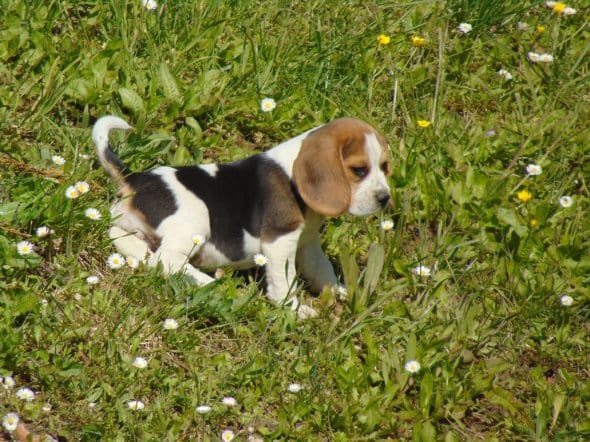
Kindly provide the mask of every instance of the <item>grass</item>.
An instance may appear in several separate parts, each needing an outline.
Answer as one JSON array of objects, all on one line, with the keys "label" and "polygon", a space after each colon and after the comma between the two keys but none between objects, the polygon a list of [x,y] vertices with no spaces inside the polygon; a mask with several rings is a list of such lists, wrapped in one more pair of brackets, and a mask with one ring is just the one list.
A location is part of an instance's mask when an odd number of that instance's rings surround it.
[{"label": "grass", "polygon": [[[587,15],[579,2],[576,16],[559,16],[540,2],[451,0],[444,2],[215,1],[163,2],[151,12],[138,1],[125,2],[12,0],[1,2],[0,38],[0,376],[11,376],[17,385],[0,391],[0,415],[17,412],[30,431],[69,440],[219,440],[224,429],[231,429],[239,440],[442,440],[586,440],[590,435],[590,231],[588,178],[590,172]],[[292,312],[269,304],[263,295],[262,273],[226,273],[216,284],[198,289],[180,275],[165,277],[155,268],[109,270],[105,260],[114,251],[106,235],[114,188],[96,162],[89,131],[97,117],[112,113],[126,117],[136,130],[113,137],[119,154],[134,171],[166,163],[181,164],[242,158],[338,116],[353,115],[379,126],[392,144],[394,209],[364,220],[347,216],[326,221],[323,247],[338,266],[352,298],[339,303],[327,294],[305,297],[322,312],[317,319],[297,323]],[[89,182],[91,191],[75,200],[65,198],[65,188],[81,180]],[[528,51],[553,54],[554,63],[531,63]],[[15,390],[30,387],[37,395],[31,403],[16,398]],[[278,106],[270,114],[259,111],[263,97],[274,97]],[[35,245],[34,253],[19,256],[16,245],[26,239]],[[531,162],[543,166],[542,175],[528,176],[524,170]],[[103,218],[94,222],[83,215],[90,206],[99,209]],[[417,276],[411,271],[420,264],[432,269],[431,276]],[[146,403],[142,411],[130,411],[126,402],[135,399]],[[54,231],[46,238],[35,237],[36,228],[45,225]],[[421,363],[417,374],[403,369],[409,359]],[[163,330],[165,318],[177,319],[179,329]],[[466,36],[456,31],[461,21],[474,25]],[[149,360],[146,369],[131,366],[136,356]],[[227,408],[220,399],[234,396],[239,406]],[[558,205],[559,196],[572,196],[571,208]],[[411,45],[414,35],[427,38],[423,48]],[[381,230],[380,221],[394,219],[393,230]],[[516,196],[525,188],[533,195],[526,203]],[[514,76],[510,82],[496,74],[502,67]],[[52,154],[66,158],[63,167],[51,163]],[[377,44],[379,33],[392,37],[388,45]],[[287,391],[291,382],[303,386],[299,394]],[[573,306],[561,305],[561,295],[572,296]],[[211,413],[197,414],[198,405],[211,405]],[[85,282],[89,275],[100,276],[97,286]],[[431,126],[420,129],[416,120],[430,120]]]}]

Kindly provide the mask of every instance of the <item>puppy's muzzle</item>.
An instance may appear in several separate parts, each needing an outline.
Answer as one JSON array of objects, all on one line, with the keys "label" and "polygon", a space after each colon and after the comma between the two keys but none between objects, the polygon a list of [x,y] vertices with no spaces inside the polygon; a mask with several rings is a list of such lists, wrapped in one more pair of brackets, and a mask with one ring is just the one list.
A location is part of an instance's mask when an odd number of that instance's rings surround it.
[{"label": "puppy's muzzle", "polygon": [[384,190],[382,191],[377,192],[375,196],[381,208],[383,208],[386,206],[390,199],[390,192]]}]

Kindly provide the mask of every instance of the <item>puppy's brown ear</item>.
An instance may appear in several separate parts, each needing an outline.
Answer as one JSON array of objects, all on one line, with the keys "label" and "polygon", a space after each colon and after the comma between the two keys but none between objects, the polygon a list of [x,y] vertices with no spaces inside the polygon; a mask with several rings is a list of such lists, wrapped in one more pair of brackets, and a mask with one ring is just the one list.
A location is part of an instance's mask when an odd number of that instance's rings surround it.
[{"label": "puppy's brown ear", "polygon": [[328,130],[320,128],[307,136],[303,141],[301,149],[293,165],[293,178],[296,186],[304,202],[314,211],[325,216],[339,216],[349,208],[351,201],[351,190],[349,181],[346,177],[343,165],[341,140]]}]

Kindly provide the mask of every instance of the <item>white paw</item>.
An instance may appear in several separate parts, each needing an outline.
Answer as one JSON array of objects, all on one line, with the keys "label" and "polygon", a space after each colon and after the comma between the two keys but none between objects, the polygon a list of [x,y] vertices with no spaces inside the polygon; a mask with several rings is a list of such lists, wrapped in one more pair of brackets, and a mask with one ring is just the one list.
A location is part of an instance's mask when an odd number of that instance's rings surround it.
[{"label": "white paw", "polygon": [[346,288],[342,285],[334,285],[336,286],[332,286],[332,294],[337,295],[339,300],[344,301],[348,300],[348,292]]},{"label": "white paw", "polygon": [[304,320],[316,317],[318,316],[318,312],[314,309],[311,307],[301,303],[297,309],[297,316],[298,320]]}]

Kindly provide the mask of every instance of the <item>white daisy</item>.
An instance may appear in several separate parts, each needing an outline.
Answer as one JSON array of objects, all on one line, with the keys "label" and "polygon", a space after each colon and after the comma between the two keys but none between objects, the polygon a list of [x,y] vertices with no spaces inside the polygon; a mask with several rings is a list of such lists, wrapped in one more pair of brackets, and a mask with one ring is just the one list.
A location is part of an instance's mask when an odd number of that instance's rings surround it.
[{"label": "white daisy", "polygon": [[132,365],[133,367],[141,369],[146,368],[148,364],[148,362],[145,358],[141,357],[137,357],[133,360]]},{"label": "white daisy", "polygon": [[527,56],[531,62],[539,62],[540,58],[540,56],[541,55],[531,51],[527,53]]},{"label": "white daisy", "polygon": [[518,22],[517,25],[518,30],[523,31],[525,31],[529,29],[529,25],[525,22]]},{"label": "white daisy", "polygon": [[75,293],[74,295],[74,299],[77,301],[81,301],[82,299],[82,295],[79,293]]},{"label": "white daisy", "polygon": [[138,400],[131,400],[127,402],[127,405],[129,409],[135,411],[142,410],[145,408],[145,404],[142,401]]},{"label": "white daisy", "polygon": [[566,7],[562,12],[562,15],[567,16],[571,16],[576,14],[577,13],[576,9],[570,7]]},{"label": "white daisy", "polygon": [[17,253],[22,256],[31,254],[33,251],[33,245],[31,242],[27,241],[21,241],[16,244],[17,252]]},{"label": "white daisy", "polygon": [[86,217],[92,220],[100,220],[102,216],[100,212],[100,211],[95,208],[88,208],[87,210],[86,208],[85,215]]},{"label": "white daisy", "polygon": [[46,237],[52,233],[54,232],[46,226],[41,226],[36,229],[36,235],[38,238],[42,238]]},{"label": "white daisy", "polygon": [[96,407],[97,403],[95,402],[89,402],[88,404],[88,408],[90,409],[94,409]]},{"label": "white daisy", "polygon": [[139,260],[135,257],[133,256],[128,256],[126,259],[126,263],[131,269],[135,269],[138,268],[139,264]]},{"label": "white daisy", "polygon": [[226,406],[230,407],[234,407],[238,406],[238,401],[233,397],[224,397],[221,402]]},{"label": "white daisy", "polygon": [[71,199],[75,199],[79,197],[80,195],[79,193],[74,186],[70,186],[66,189],[65,194],[66,198]]},{"label": "white daisy", "polygon": [[553,1],[546,1],[545,4],[547,7],[553,9],[556,5],[559,2]]},{"label": "white daisy", "polygon": [[49,301],[46,299],[44,298],[40,300],[40,303],[42,307],[46,307],[48,305]]},{"label": "white daisy", "polygon": [[5,390],[12,389],[15,385],[16,383],[13,377],[11,376],[7,376],[0,378],[1,383]]},{"label": "white daisy", "polygon": [[192,236],[192,241],[194,245],[198,248],[204,244],[205,240],[204,236],[200,234],[196,234]]},{"label": "white daisy", "polygon": [[267,264],[268,260],[263,254],[257,253],[259,254],[255,254],[253,258],[254,262],[257,266],[263,266]]},{"label": "white daisy", "polygon": [[509,81],[513,79],[512,74],[508,71],[505,69],[499,69],[497,73],[498,75],[504,78],[504,80]]},{"label": "white daisy", "polygon": [[407,372],[411,373],[416,373],[421,370],[421,365],[418,361],[414,360],[410,360],[406,362],[404,367]]},{"label": "white daisy", "polygon": [[64,157],[57,155],[53,155],[51,158],[52,162],[57,165],[60,166],[64,165],[66,161],[65,161]]},{"label": "white daisy", "polygon": [[554,57],[552,55],[544,53],[545,54],[540,54],[539,58],[539,62],[548,63],[550,63],[554,61]]},{"label": "white daisy", "polygon": [[25,387],[18,389],[15,394],[17,398],[31,402],[35,397],[35,393],[30,389],[26,387]]},{"label": "white daisy", "polygon": [[3,426],[6,431],[11,432],[15,431],[19,423],[20,418],[19,418],[18,414],[12,412],[5,415],[2,420]]},{"label": "white daisy", "polygon": [[221,279],[224,275],[224,270],[220,268],[217,268],[215,271],[214,275],[215,279]]},{"label": "white daisy", "polygon": [[49,403],[45,403],[42,407],[42,411],[47,412],[51,411],[52,407],[53,406]]},{"label": "white daisy", "polygon": [[229,442],[233,440],[235,436],[234,432],[231,430],[227,429],[223,431],[221,437],[224,442]]},{"label": "white daisy", "polygon": [[298,383],[290,383],[287,388],[290,393],[294,393],[294,394],[298,393],[302,390],[302,386]]},{"label": "white daisy", "polygon": [[197,406],[195,410],[200,414],[204,414],[209,413],[212,409],[210,406],[206,405],[199,405],[201,406]]},{"label": "white daisy", "polygon": [[157,9],[158,5],[156,1],[154,0],[142,0],[142,6],[149,10],[153,10]]},{"label": "white daisy", "polygon": [[466,34],[470,32],[473,28],[471,24],[467,23],[460,23],[458,27],[458,31],[462,33],[462,34]]},{"label": "white daisy", "polygon": [[90,285],[95,285],[99,283],[99,277],[94,275],[93,275],[86,277],[86,282]]},{"label": "white daisy", "polygon": [[420,276],[428,277],[431,276],[432,272],[430,268],[426,266],[420,265],[418,265],[412,269],[412,271],[415,275]]},{"label": "white daisy", "polygon": [[74,186],[80,195],[87,193],[90,189],[90,187],[88,183],[84,181],[77,181]]},{"label": "white daisy", "polygon": [[391,220],[385,220],[381,222],[381,227],[384,231],[388,231],[394,228],[394,222]]},{"label": "white daisy", "polygon": [[564,208],[568,208],[572,206],[573,204],[573,198],[570,196],[561,196],[558,201],[560,206]]},{"label": "white daisy", "polygon": [[574,302],[574,300],[571,296],[567,295],[564,295],[560,297],[560,303],[564,306],[572,306]]},{"label": "white daisy", "polygon": [[164,320],[163,325],[164,330],[175,330],[179,327],[178,323],[175,319],[169,318]]},{"label": "white daisy", "polygon": [[107,265],[112,269],[119,269],[124,266],[125,262],[125,258],[121,255],[118,253],[113,253],[108,257],[107,261]]},{"label": "white daisy", "polygon": [[527,164],[526,170],[527,174],[531,176],[537,176],[541,174],[542,172],[542,168],[540,165],[536,164],[529,164],[528,166]]},{"label": "white daisy", "polygon": [[276,108],[276,103],[274,99],[270,98],[265,98],[261,100],[260,107],[263,112],[270,112]]}]

